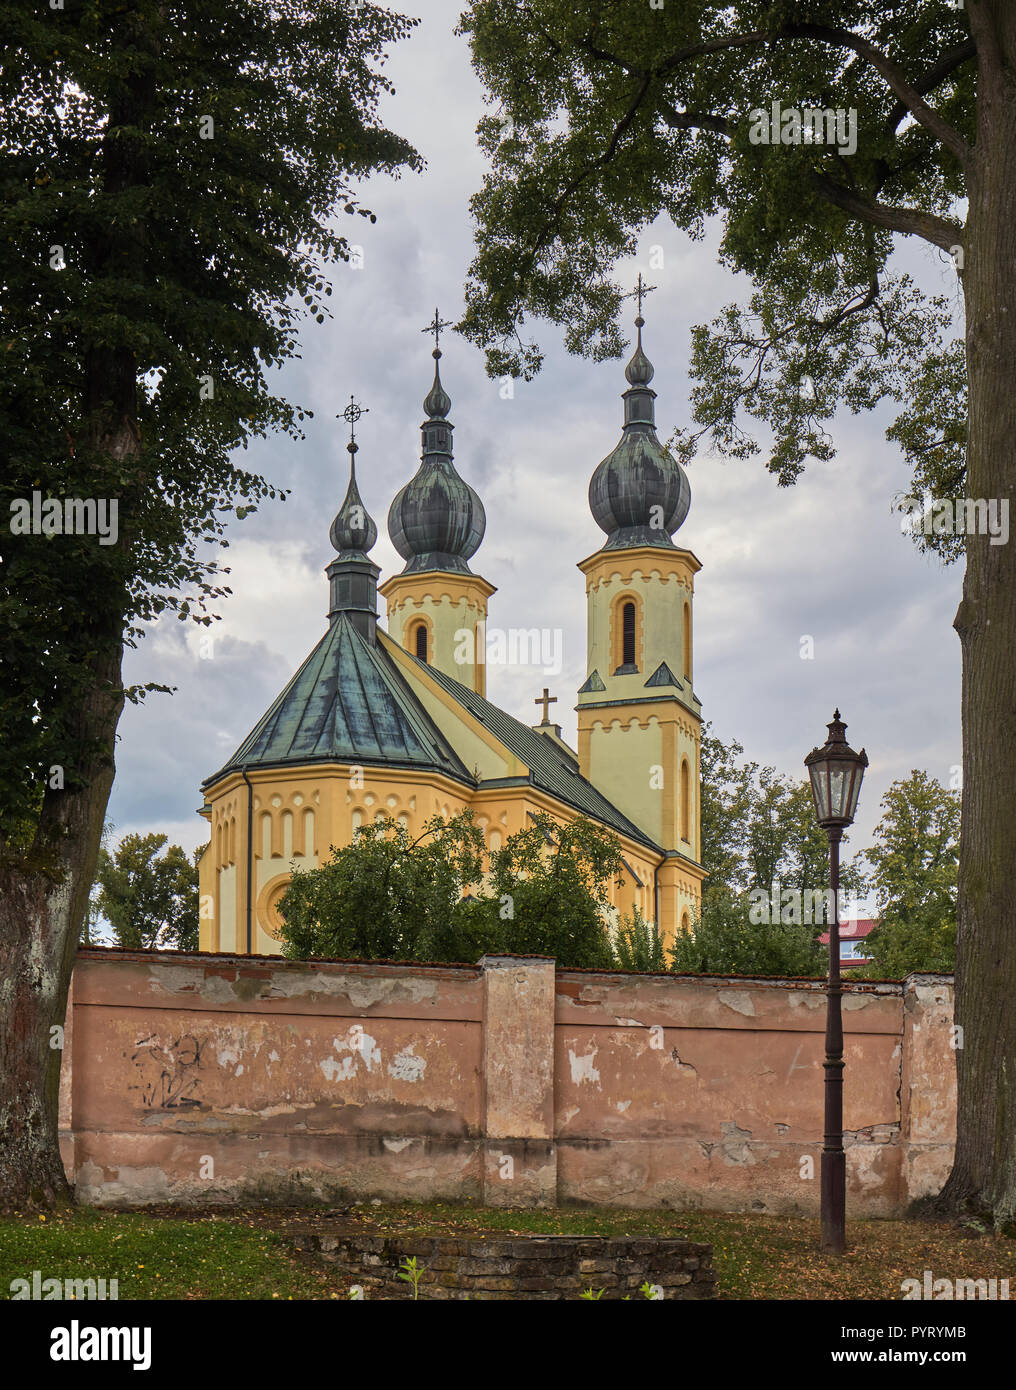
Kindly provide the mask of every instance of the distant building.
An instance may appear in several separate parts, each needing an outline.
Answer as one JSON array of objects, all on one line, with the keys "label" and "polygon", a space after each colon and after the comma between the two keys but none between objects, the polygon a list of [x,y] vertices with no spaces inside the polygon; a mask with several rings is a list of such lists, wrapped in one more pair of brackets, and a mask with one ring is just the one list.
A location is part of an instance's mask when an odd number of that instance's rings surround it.
[{"label": "distant building", "polygon": [[[841,964],[850,968],[871,963],[872,959],[865,946],[865,941],[870,932],[878,925],[878,919],[858,919],[841,923],[839,931],[840,941],[840,958]],[[825,932],[818,938],[822,944],[828,945],[829,933]]]},{"label": "distant building", "polygon": [[[543,811],[563,823],[585,816],[619,837],[626,876],[612,891],[613,907],[656,921],[666,941],[689,929],[700,903],[702,878],[699,817],[700,705],[692,684],[692,595],[698,559],[671,539],[689,512],[690,488],[684,471],[655,435],[653,367],[642,349],[640,312],[636,352],[627,366],[622,439],[592,474],[588,503],[606,543],[579,565],[587,584],[588,674],[578,693],[578,747],[572,750],[548,715],[552,698],[545,690],[541,723],[526,725],[486,699],[487,603],[496,588],[468,567],[485,534],[482,501],[454,468],[449,398],[437,372],[424,404],[421,467],[392,503],[387,523],[393,544],[408,563],[378,588],[379,568],[368,556],[378,532],[359,495],[352,437],[349,490],[329,532],[337,554],[328,567],[330,598],[327,632],[255,728],[202,789],[211,839],[200,860],[201,950],[273,954],[281,951],[279,902],[295,869],[315,869],[365,825],[386,813],[416,835],[429,817],[472,810],[491,853]],[[387,600],[388,632],[378,627],[377,593]],[[345,417],[354,425],[360,408],[352,401]],[[549,475],[556,465],[552,448],[545,463]]]}]

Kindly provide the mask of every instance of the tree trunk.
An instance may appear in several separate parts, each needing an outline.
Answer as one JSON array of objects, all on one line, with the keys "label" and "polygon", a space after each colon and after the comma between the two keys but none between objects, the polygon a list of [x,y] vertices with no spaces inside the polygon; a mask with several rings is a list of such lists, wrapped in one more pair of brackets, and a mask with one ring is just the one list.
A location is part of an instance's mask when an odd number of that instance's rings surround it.
[{"label": "tree trunk", "polygon": [[80,733],[101,743],[85,771],[86,787],[80,792],[47,788],[35,844],[23,860],[0,862],[0,1188],[0,1209],[20,1211],[43,1209],[71,1200],[58,1146],[58,1091],[67,993],[79,934],[94,876],[104,816],[114,773],[112,753],[116,726],[122,706],[119,648],[96,661],[94,688],[80,714]]},{"label": "tree trunk", "polygon": [[[116,730],[124,701],[121,672],[128,578],[121,570],[121,597],[89,607],[89,594],[82,592],[72,641],[89,673],[83,705],[67,721],[68,743],[84,766],[65,768],[67,789],[47,788],[32,849],[22,858],[0,862],[0,1207],[24,1210],[70,1199],[58,1147],[59,1026],[64,1021],[71,970],[95,874],[105,813],[113,780]],[[131,506],[153,481],[144,477],[138,426],[137,360],[132,349],[120,342],[80,343],[83,363],[82,398],[86,448],[96,461],[94,481],[98,495],[119,495],[121,522],[117,544],[108,551],[111,564],[132,545]],[[127,76],[114,87],[101,154],[101,188],[106,195],[118,195],[148,184],[149,156],[144,132],[151,129],[157,108],[154,60],[160,47],[146,27],[153,19],[147,8],[131,2],[114,22],[109,38]],[[83,236],[83,273],[134,285],[145,282],[148,228],[143,215],[91,227]]]},{"label": "tree trunk", "polygon": [[[938,1202],[942,1210],[990,1214],[998,1228],[1016,1221],[1016,904],[1011,887],[1016,865],[1016,794],[1013,783],[1016,720],[1016,541],[991,545],[987,536],[969,536],[963,595],[954,624],[961,641],[963,664],[962,716],[963,764],[956,983],[958,1105],[956,1163]],[[1016,440],[1016,91],[1016,15],[1007,0],[974,0],[969,13],[979,51],[978,126],[968,181],[969,211],[964,257],[969,403],[967,497],[1006,500],[1014,493]]]}]

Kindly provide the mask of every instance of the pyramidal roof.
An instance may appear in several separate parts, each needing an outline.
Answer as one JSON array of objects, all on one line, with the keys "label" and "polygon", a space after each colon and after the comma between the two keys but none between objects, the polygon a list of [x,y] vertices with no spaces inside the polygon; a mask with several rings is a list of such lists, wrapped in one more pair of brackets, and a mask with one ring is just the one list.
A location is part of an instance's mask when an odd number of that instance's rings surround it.
[{"label": "pyramidal roof", "polygon": [[[368,644],[345,614],[340,614],[276,700],[228,761],[201,785],[206,788],[240,769],[320,762],[387,766],[440,772],[471,787],[499,785],[496,781],[477,782],[435,724],[382,643]],[[528,782],[591,818],[640,843],[658,848],[652,840],[579,773],[578,763],[565,750],[438,669],[404,653],[411,662],[433,679],[474,719],[478,720],[529,768]]]},{"label": "pyramidal roof", "polygon": [[224,766],[202,784],[207,787],[229,773],[250,767],[315,762],[374,764],[440,772],[474,786],[475,781],[407,685],[392,658],[381,647],[367,643],[345,614],[340,614],[276,700]]}]

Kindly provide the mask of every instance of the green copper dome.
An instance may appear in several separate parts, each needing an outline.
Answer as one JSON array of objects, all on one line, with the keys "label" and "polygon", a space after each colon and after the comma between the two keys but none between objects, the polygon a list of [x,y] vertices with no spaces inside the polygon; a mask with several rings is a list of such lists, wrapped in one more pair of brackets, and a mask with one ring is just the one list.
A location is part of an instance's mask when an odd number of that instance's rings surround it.
[{"label": "green copper dome", "polygon": [[597,466],[589,485],[589,504],[594,519],[607,536],[604,550],[640,546],[673,547],[672,536],[686,519],[690,505],[690,486],[684,469],[661,444],[656,434],[654,404],[656,394],[649,386],[655,371],[642,347],[641,332],[644,322],[640,314],[635,321],[639,333],[636,350],[625,370],[630,386],[624,394],[624,421],[622,437],[615,449]]},{"label": "green copper dome", "polygon": [[422,427],[422,462],[415,476],[395,496],[388,515],[389,535],[397,551],[407,561],[403,573],[437,570],[469,571],[468,560],[480,546],[485,530],[485,511],[478,495],[456,472],[452,452],[452,425],[446,418],[452,405],[439,376],[440,349],[434,348],[435,380],[423,404],[428,417]]},{"label": "green copper dome", "polygon": [[348,551],[364,555],[372,549],[378,537],[377,526],[366,510],[358,490],[355,471],[355,455],[359,447],[352,441],[347,447],[351,457],[350,478],[345,498],[331,525],[329,536],[333,546],[341,557]]}]

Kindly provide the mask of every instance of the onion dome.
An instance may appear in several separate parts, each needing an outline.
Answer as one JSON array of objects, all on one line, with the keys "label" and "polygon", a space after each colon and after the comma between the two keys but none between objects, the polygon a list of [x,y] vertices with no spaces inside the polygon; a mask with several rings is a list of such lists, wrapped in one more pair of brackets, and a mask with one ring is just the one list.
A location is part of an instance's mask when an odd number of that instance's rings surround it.
[{"label": "onion dome", "polygon": [[690,486],[684,469],[660,443],[656,434],[654,404],[656,393],[649,387],[655,369],[643,350],[641,332],[644,322],[641,314],[634,320],[639,333],[636,349],[625,370],[629,388],[624,394],[624,422],[622,436],[616,448],[597,466],[589,486],[589,505],[595,521],[607,535],[604,550],[640,546],[673,547],[671,537],[683,523],[690,508]]},{"label": "onion dome", "polygon": [[[377,526],[366,510],[358,490],[355,471],[355,456],[359,449],[353,437],[347,447],[350,457],[350,479],[344,500],[330,527],[329,535],[332,544],[338,553],[325,570],[330,582],[329,622],[332,627],[344,616],[368,643],[373,644],[376,638],[377,604],[377,580],[381,570],[366,554],[377,541]],[[350,405],[355,414],[345,414],[353,426],[361,408]]]},{"label": "onion dome", "polygon": [[478,550],[485,531],[485,511],[478,495],[455,471],[452,452],[452,424],[446,419],[452,403],[439,378],[440,348],[434,348],[435,380],[422,405],[428,417],[422,426],[422,455],[420,469],[396,496],[389,511],[388,530],[393,545],[406,562],[403,573],[437,570],[449,570],[469,573],[468,559]]},{"label": "onion dome", "polygon": [[341,557],[348,551],[364,553],[369,552],[376,542],[378,533],[376,524],[367,512],[359,493],[355,473],[355,454],[359,450],[354,440],[347,445],[351,463],[349,483],[345,498],[330,527],[329,536],[333,547]]}]

